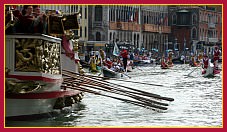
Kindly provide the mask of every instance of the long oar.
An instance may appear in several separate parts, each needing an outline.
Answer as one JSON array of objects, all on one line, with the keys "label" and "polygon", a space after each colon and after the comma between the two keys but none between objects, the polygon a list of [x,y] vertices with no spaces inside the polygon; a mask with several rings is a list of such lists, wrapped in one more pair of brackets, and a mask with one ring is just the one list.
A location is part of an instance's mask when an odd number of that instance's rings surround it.
[{"label": "long oar", "polygon": [[[109,90],[113,90],[126,93],[132,94],[136,95],[134,94],[140,95],[144,95],[144,94],[136,92],[124,90],[119,88],[120,87],[116,87],[109,85],[108,85],[104,83],[99,82],[94,80],[88,79],[86,79],[88,83],[86,84],[90,84],[94,86],[100,86]],[[63,82],[69,82],[69,81],[73,82],[73,80],[66,80]],[[77,82],[78,84],[82,82]]]},{"label": "long oar", "polygon": [[[173,98],[163,97],[159,95],[155,94],[140,90],[128,87],[113,83],[105,81],[106,80],[100,80],[96,78],[93,78],[93,76],[82,75],[80,76],[82,76],[89,79],[93,79],[94,80],[95,79],[97,81],[102,81],[104,83],[111,84],[116,86],[125,88],[135,91],[143,93],[144,95],[159,99],[170,101],[174,101],[174,99]],[[70,71],[67,71],[72,74],[80,75],[79,73],[75,73]]]},{"label": "long oar", "polygon": [[[163,110],[167,110],[167,108],[165,107],[155,105],[142,102],[135,101],[121,98],[116,97],[108,95],[102,94],[102,93],[91,90],[88,89],[83,87],[84,86],[78,86],[80,87],[76,86],[77,87],[69,86],[62,86],[64,87],[72,89],[79,90],[85,92],[91,93],[104,96],[112,98],[123,101],[129,103],[140,106],[147,108],[150,107],[153,109],[154,110],[158,109]],[[157,108],[155,109],[152,108]]]},{"label": "long oar", "polygon": [[[122,90],[118,89],[118,90],[104,85],[93,82],[86,80],[82,85],[82,86],[86,86],[87,87],[96,89],[101,90],[108,92],[111,92],[117,94],[122,95],[133,98],[134,99],[147,103],[151,103],[161,105],[168,106],[168,104],[159,102],[146,98],[136,95],[131,92],[124,90]],[[65,83],[65,80],[63,84],[67,84],[75,82],[73,80],[71,81],[66,81]]]},{"label": "long oar", "polygon": [[[167,86],[156,84],[146,83],[142,82],[138,82],[126,80],[120,79],[111,78],[107,77],[103,77],[90,75],[85,75],[93,78],[104,79],[109,79],[119,81],[129,82],[134,83],[142,84],[147,85],[158,86],[162,87],[166,87]],[[131,77],[126,74],[122,73],[125,75],[129,77],[130,79]],[[72,71],[68,71],[66,72],[70,72]],[[75,73],[78,74],[80,73]],[[65,69],[64,71],[66,71]]]},{"label": "long oar", "polygon": [[[137,83],[137,84],[145,84],[145,85],[160,86],[160,87],[164,87],[164,85],[159,85],[159,84],[144,83],[144,82],[135,82],[135,81],[130,81],[130,80],[123,80],[123,79],[111,79],[111,80],[116,80],[116,81],[131,82],[131,83]],[[109,78],[110,79],[110,78]]]},{"label": "long oar", "polygon": [[143,93],[143,95],[144,95],[155,98],[169,101],[174,101],[174,99],[173,98],[163,97],[159,95],[155,94],[140,90],[132,88],[125,86],[124,86],[117,84],[109,82],[103,81],[104,82],[114,85],[115,85],[116,88],[117,86],[120,87],[121,87],[131,90],[141,93]]},{"label": "long oar", "polygon": [[121,73],[124,75],[128,77],[128,78],[132,78],[128,75],[126,74],[128,73]]},{"label": "long oar", "polygon": [[194,71],[198,69],[198,67],[195,68],[195,69],[190,72],[187,76],[191,76],[189,75],[194,72]]},{"label": "long oar", "polygon": [[143,70],[139,68],[136,66],[137,69],[141,71],[143,71]]},{"label": "long oar", "polygon": [[[110,84],[115,85],[115,88],[117,86],[129,89],[135,91],[142,93],[143,93],[143,95],[159,99],[170,101],[174,101],[174,99],[173,98],[163,97],[159,95],[147,92],[140,90],[139,90],[132,88],[128,87],[113,83],[108,82],[104,80],[95,79],[89,76],[88,78],[86,75],[83,75],[83,77],[87,77],[85,78],[90,79],[96,81],[101,81],[106,84],[109,85]],[[74,73],[69,71],[69,73],[73,74],[74,76]],[[75,73],[76,75],[80,75],[81,74]],[[72,77],[71,75],[70,77]]]}]

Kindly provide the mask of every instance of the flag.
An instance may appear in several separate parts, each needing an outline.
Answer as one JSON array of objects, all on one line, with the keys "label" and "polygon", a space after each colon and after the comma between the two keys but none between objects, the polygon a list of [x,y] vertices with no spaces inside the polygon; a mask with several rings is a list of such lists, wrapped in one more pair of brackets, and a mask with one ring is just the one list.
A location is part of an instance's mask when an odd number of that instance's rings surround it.
[{"label": "flag", "polygon": [[114,56],[119,56],[120,52],[120,51],[116,43],[115,41],[115,43],[113,53]]},{"label": "flag", "polygon": [[133,14],[131,14],[130,21],[133,22]]},{"label": "flag", "polygon": [[163,19],[164,18],[160,17],[158,23],[158,25],[161,25],[163,23]]},{"label": "flag", "polygon": [[136,11],[135,14],[134,21],[137,22],[138,22],[138,11]]},{"label": "flag", "polygon": [[132,22],[133,22],[134,18],[133,20],[133,13],[134,15],[133,9],[132,11],[128,11],[128,14],[129,20],[127,21]]},{"label": "flag", "polygon": [[168,15],[167,17],[166,15],[163,21],[163,25],[166,25],[168,19]]}]

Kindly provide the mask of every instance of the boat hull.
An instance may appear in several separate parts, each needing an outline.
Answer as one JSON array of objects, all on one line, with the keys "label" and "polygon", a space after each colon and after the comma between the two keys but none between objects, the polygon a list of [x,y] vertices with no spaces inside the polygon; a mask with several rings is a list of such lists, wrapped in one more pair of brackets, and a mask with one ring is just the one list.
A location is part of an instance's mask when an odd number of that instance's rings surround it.
[{"label": "boat hull", "polygon": [[103,76],[109,78],[118,78],[116,79],[124,78],[128,78],[127,75],[122,73],[116,72],[106,68],[103,68]]},{"label": "boat hull", "polygon": [[53,107],[56,101],[56,98],[51,98],[53,99],[6,99],[6,117],[16,117],[20,116],[31,115],[40,114],[49,113],[53,111]]},{"label": "boat hull", "polygon": [[20,117],[29,115],[39,115],[53,112],[55,108],[53,107],[58,103],[57,100],[59,98],[63,98],[64,102],[62,103],[66,104],[68,102],[65,102],[65,98],[70,97],[79,96],[77,95],[81,94],[81,91],[75,90],[71,90],[67,89],[65,90],[61,89],[63,90],[53,91],[48,91],[40,93],[33,93],[13,94],[8,94],[6,98],[6,115],[4,115],[8,118],[9,117],[11,118],[16,117]]}]

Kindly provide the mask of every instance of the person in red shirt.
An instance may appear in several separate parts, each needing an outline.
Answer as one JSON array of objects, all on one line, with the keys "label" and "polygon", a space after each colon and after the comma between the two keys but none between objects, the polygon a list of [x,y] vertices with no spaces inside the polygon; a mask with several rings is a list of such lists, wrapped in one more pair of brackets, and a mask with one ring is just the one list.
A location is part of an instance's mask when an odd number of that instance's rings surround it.
[{"label": "person in red shirt", "polygon": [[165,61],[165,57],[163,56],[161,60],[161,68],[163,69],[167,69],[168,67],[167,63]]},{"label": "person in red shirt", "polygon": [[122,56],[123,60],[124,70],[126,71],[127,62],[128,56],[128,51],[127,50],[123,48],[123,49],[120,54]]},{"label": "person in red shirt", "polygon": [[209,61],[209,59],[207,55],[205,54],[204,53],[203,60],[203,67],[204,71],[203,69],[202,74],[205,74],[208,67]]},{"label": "person in red shirt", "polygon": [[108,57],[105,62],[104,60],[104,65],[108,67],[109,70],[112,66],[112,62]]},{"label": "person in red shirt", "polygon": [[205,54],[204,53],[203,62],[203,68],[206,69],[208,68],[208,64],[209,60],[208,56]]}]

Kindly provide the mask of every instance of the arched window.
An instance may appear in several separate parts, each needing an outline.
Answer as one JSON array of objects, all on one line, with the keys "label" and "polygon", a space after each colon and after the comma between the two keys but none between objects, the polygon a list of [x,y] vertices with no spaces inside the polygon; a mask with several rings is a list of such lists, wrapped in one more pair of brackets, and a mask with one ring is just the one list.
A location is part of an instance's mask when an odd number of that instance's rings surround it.
[{"label": "arched window", "polygon": [[116,40],[115,33],[114,31],[113,36],[113,40],[115,41]]},{"label": "arched window", "polygon": [[98,5],[99,6],[95,6],[95,15],[94,18],[95,16],[95,21],[102,21],[102,6]]},{"label": "arched window", "polygon": [[96,41],[101,41],[101,33],[100,32],[96,32]]},{"label": "arched window", "polygon": [[192,39],[196,39],[197,37],[197,32],[196,28],[192,28]]},{"label": "arched window", "polygon": [[197,16],[198,15],[194,14],[192,16],[192,23],[194,26],[197,22]]},{"label": "arched window", "polygon": [[109,39],[111,42],[112,38],[112,32],[110,32],[110,37]]},{"label": "arched window", "polygon": [[175,25],[176,25],[177,21],[177,17],[176,14],[173,14],[172,19],[172,24]]}]

